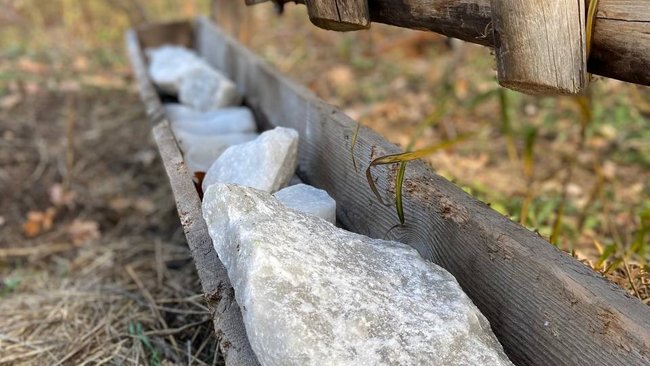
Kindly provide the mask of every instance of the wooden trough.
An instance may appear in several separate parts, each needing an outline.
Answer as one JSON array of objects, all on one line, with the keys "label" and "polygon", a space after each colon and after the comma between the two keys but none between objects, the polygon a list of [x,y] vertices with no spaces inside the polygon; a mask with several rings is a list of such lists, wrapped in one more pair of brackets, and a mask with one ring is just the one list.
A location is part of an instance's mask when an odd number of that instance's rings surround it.
[{"label": "wooden trough", "polygon": [[[406,227],[389,230],[395,223],[394,209],[378,202],[366,182],[365,169],[373,157],[401,151],[371,130],[363,127],[359,131],[354,153],[359,170],[355,170],[351,156],[351,142],[357,123],[304,88],[281,75],[205,18],[199,18],[193,22],[179,22],[146,26],[127,32],[127,47],[142,98],[153,127],[153,133],[174,194],[181,222],[196,265],[206,298],[214,317],[214,324],[227,365],[258,365],[245,334],[241,314],[225,271],[214,250],[201,211],[200,201],[164,114],[160,98],[147,73],[144,49],[169,43],[193,47],[200,55],[235,81],[247,104],[254,112],[261,129],[283,126],[298,130],[300,135],[298,176],[307,183],[326,190],[337,200],[337,219],[346,229],[377,238],[387,237],[412,245],[426,258],[441,265],[451,272],[487,318],[512,361],[520,365],[650,365],[650,308],[529,230],[513,222],[467,194],[420,162],[409,163],[404,187],[404,209],[408,219]],[[387,200],[394,197],[395,166],[374,170],[378,188]]]}]

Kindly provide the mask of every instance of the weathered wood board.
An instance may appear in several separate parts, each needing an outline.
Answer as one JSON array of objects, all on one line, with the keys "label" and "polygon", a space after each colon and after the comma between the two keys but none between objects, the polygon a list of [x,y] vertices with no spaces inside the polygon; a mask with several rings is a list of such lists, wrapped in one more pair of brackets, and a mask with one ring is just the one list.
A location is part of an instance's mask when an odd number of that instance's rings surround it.
[{"label": "weathered wood board", "polygon": [[[420,162],[409,164],[404,189],[404,203],[407,226],[389,231],[396,222],[394,208],[381,205],[369,189],[364,171],[371,159],[383,154],[399,152],[398,148],[367,128],[360,128],[354,153],[360,170],[354,171],[350,149],[356,122],[281,75],[204,18],[199,18],[196,23],[194,45],[200,54],[235,81],[264,129],[281,126],[296,128],[300,134],[298,173],[304,181],[326,190],[337,200],[337,219],[348,229],[373,237],[386,237],[410,244],[425,257],[443,266],[456,276],[461,285],[486,316],[513,362],[524,365],[650,365],[650,309],[569,256],[557,250],[546,241],[476,200]],[[130,32],[129,43],[131,58],[147,109],[155,124],[154,131],[165,163],[178,205],[180,215],[206,294],[213,294],[224,283],[222,269],[212,248],[200,211],[200,204],[160,109],[160,102],[148,80],[136,34]],[[388,201],[394,196],[395,167],[383,167],[374,171],[378,187]],[[215,326],[225,332],[217,318],[238,319],[216,307]],[[236,305],[231,297],[227,300],[232,310]],[[245,348],[234,353],[241,356],[247,352]],[[223,303],[225,299],[212,299],[213,303]],[[155,45],[143,39],[142,44]]]},{"label": "weathered wood board", "polygon": [[[600,0],[595,22],[591,54],[589,58],[588,71],[595,74],[639,84],[650,85],[650,0]],[[369,0],[369,8],[372,21],[409,28],[433,31],[470,42],[487,46],[494,47],[494,38],[492,34],[492,20],[490,0]]]},{"label": "weathered wood board", "polygon": [[153,126],[153,135],[168,176],[185,236],[192,254],[207,302],[212,313],[215,330],[220,338],[219,347],[227,366],[254,366],[259,365],[246,336],[240,309],[234,298],[234,294],[225,269],[213,247],[201,210],[201,202],[191,177],[185,165],[180,151],[175,140],[158,95],[148,76],[145,58],[142,51],[148,47],[158,46],[167,43],[189,46],[193,44],[194,32],[190,23],[182,22],[142,28],[137,31],[131,30],[126,35],[127,48],[141,97]]},{"label": "weathered wood board", "polygon": [[[596,16],[591,54],[589,58],[588,71],[594,74],[639,84],[650,86],[650,0],[600,0]],[[370,21],[419,30],[431,31],[485,46],[494,47],[493,26],[491,0],[368,0]],[[247,4],[251,5],[271,0],[256,0]],[[293,0],[297,3],[304,3],[306,0]],[[540,34],[532,36],[544,37]]]}]

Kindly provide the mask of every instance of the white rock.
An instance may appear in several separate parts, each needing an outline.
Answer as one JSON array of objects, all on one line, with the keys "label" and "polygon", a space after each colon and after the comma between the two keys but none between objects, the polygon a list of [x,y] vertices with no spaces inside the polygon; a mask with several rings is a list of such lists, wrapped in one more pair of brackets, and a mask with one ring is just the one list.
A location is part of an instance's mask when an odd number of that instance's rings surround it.
[{"label": "white rock", "polygon": [[255,188],[272,193],[286,186],[295,172],[297,162],[298,132],[289,128],[278,127],[272,130],[263,133],[253,141],[229,147],[214,163],[208,170],[203,180],[202,187],[204,191],[213,183],[232,183]]},{"label": "white rock", "polygon": [[248,133],[255,132],[257,128],[254,117],[250,109],[243,107],[229,107],[210,112],[201,112],[180,104],[166,104],[165,108],[167,116],[175,133],[178,131],[207,135],[238,133]]},{"label": "white rock", "polygon": [[289,186],[280,190],[272,195],[276,198],[284,205],[289,208],[325,219],[333,224],[336,222],[336,201],[325,191],[303,183],[295,185]]},{"label": "white rock", "polygon": [[185,104],[201,111],[210,111],[225,107],[238,105],[242,103],[242,98],[238,91],[235,84],[218,71],[206,66],[207,67],[194,68],[183,74],[178,95],[181,102]]},{"label": "white rock", "polygon": [[222,153],[229,147],[254,140],[260,135],[256,133],[236,133],[216,135],[202,135],[184,132],[185,131],[175,131],[176,139],[183,154],[188,169],[191,173],[198,172],[206,172]]},{"label": "white rock", "polygon": [[178,93],[183,75],[194,69],[206,67],[206,64],[191,50],[184,47],[169,45],[165,45],[160,47],[147,49],[146,53],[149,59],[149,73],[151,78],[158,87],[166,92],[174,95]]},{"label": "white rock", "polygon": [[203,212],[215,249],[227,269],[252,347],[262,365],[492,365],[511,365],[486,320],[461,289],[453,276],[443,269],[425,260],[412,247],[396,242],[373,239],[339,229],[324,220],[288,209],[267,193],[237,185],[215,184],[208,189],[203,199]]}]

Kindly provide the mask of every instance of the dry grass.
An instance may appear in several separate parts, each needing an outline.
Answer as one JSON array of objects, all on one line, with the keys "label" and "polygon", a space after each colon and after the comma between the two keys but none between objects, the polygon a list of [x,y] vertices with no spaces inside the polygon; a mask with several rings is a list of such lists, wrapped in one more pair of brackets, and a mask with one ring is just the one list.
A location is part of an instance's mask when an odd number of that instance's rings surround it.
[{"label": "dry grass", "polygon": [[[110,364],[219,364],[212,324],[176,214],[171,192],[149,136],[149,126],[136,95],[130,90],[82,89],[71,93],[40,91],[24,99],[18,106],[0,113],[0,129],[5,132],[0,142],[0,160],[3,196],[12,198],[0,202],[4,223],[0,228],[0,364],[35,365]],[[30,239],[25,238],[21,226],[28,211],[40,211],[48,208],[56,210],[51,228]],[[59,203],[51,194],[51,188],[67,180],[74,199]],[[66,140],[66,126],[70,119],[69,97],[75,99],[75,129],[71,144]],[[71,229],[79,221],[96,223],[97,232],[89,236]],[[75,160],[66,169],[67,152],[74,150]]]}]

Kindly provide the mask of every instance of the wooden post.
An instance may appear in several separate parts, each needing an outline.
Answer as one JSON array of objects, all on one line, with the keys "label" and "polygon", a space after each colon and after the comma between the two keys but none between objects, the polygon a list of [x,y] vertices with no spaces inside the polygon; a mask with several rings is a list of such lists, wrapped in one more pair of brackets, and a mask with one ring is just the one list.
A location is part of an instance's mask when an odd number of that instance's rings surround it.
[{"label": "wooden post", "polygon": [[352,31],[370,28],[370,18],[367,0],[305,0],[309,17],[312,23],[317,26],[328,30],[343,31]]},{"label": "wooden post", "polygon": [[585,6],[584,1],[552,0],[490,0],[493,25],[494,43],[497,62],[498,81],[504,87],[530,94],[578,94],[586,87]]},{"label": "wooden post", "polygon": [[251,28],[255,25],[251,18],[250,11],[246,11],[245,3],[238,0],[211,0],[211,15],[213,20],[234,37],[244,44],[250,44],[250,39],[253,32]]}]

